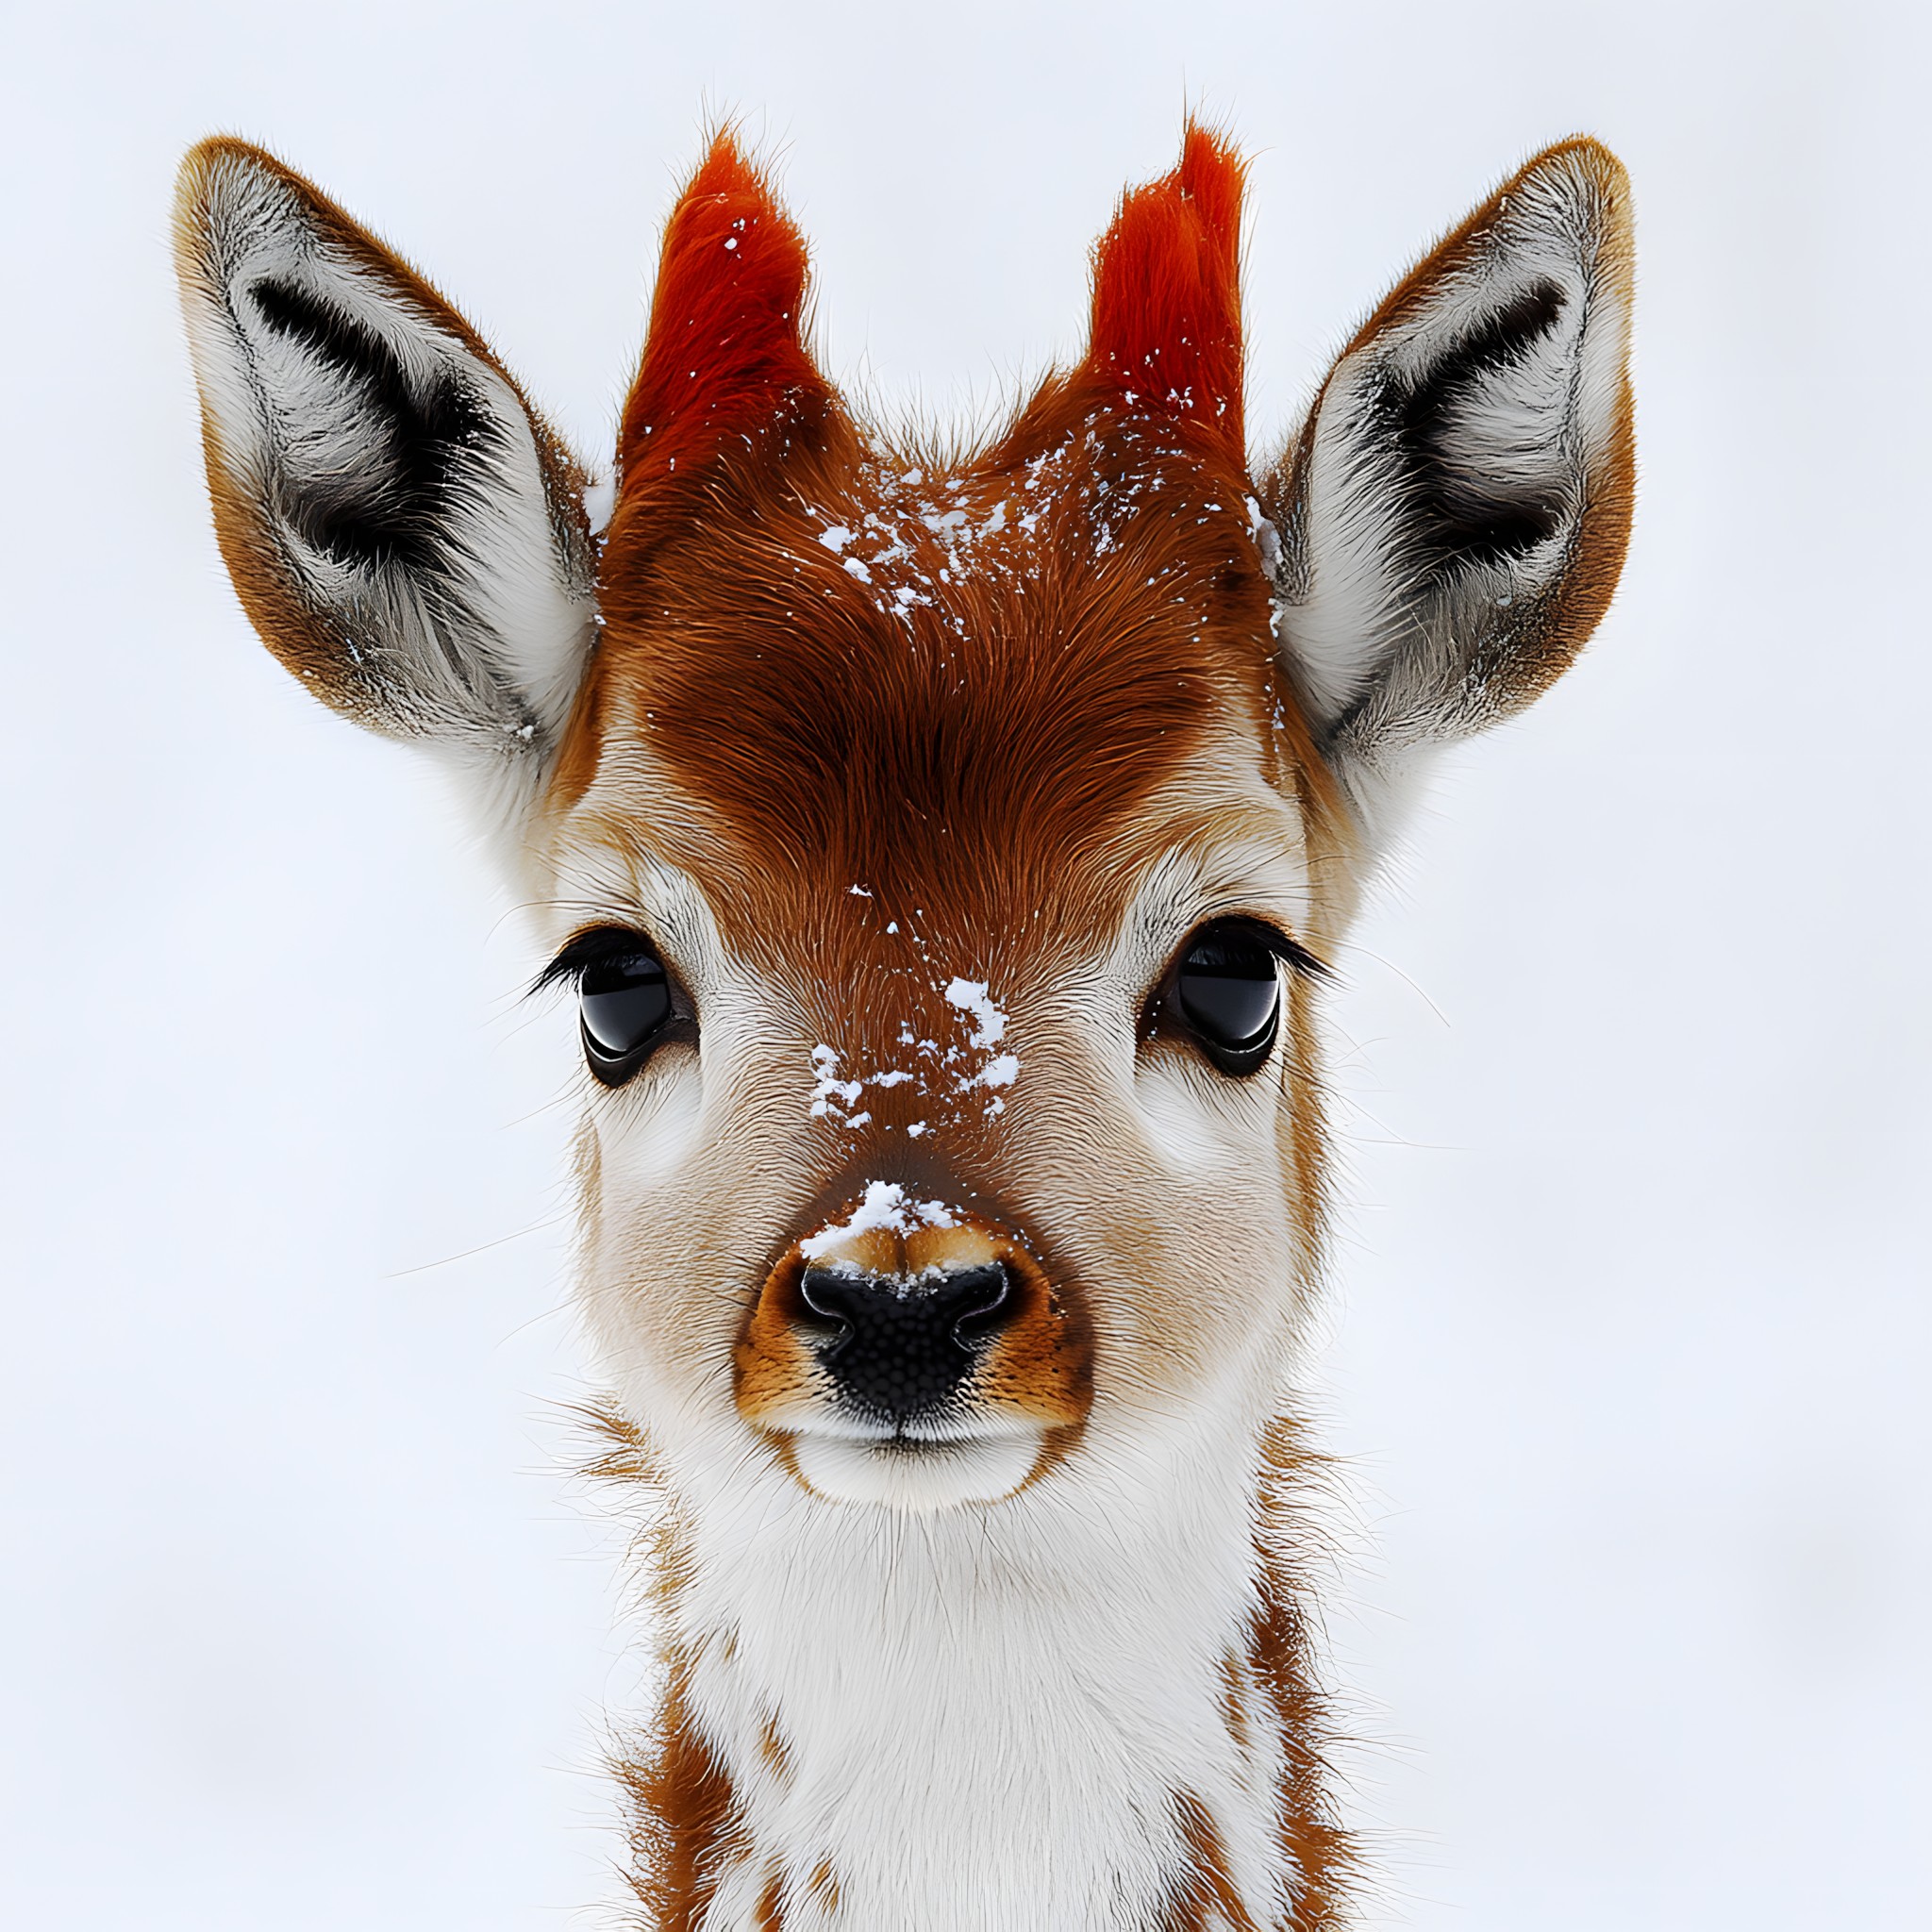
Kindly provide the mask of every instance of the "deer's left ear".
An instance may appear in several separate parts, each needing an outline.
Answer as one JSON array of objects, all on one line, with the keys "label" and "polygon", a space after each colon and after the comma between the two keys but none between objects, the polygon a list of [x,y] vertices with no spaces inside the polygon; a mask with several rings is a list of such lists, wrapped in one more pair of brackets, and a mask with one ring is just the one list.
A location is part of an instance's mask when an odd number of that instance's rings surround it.
[{"label": "deer's left ear", "polygon": [[1408,776],[1426,747],[1463,736],[1526,705],[1569,665],[1604,612],[1621,574],[1633,508],[1633,435],[1627,361],[1632,286],[1630,216],[1624,171],[1603,146],[1580,139],[1545,151],[1502,187],[1391,292],[1336,362],[1271,489],[1279,519],[1278,625],[1283,657],[1315,733],[1375,843],[1387,839]]},{"label": "deer's left ear", "polygon": [[528,804],[569,714],[593,632],[593,552],[578,467],[470,325],[401,260],[308,183],[257,148],[220,138],[192,149],[182,167],[175,218],[176,258],[203,412],[205,450],[221,546],[244,608],[270,649],[320,698],[358,724],[442,751],[480,777],[511,812]]}]

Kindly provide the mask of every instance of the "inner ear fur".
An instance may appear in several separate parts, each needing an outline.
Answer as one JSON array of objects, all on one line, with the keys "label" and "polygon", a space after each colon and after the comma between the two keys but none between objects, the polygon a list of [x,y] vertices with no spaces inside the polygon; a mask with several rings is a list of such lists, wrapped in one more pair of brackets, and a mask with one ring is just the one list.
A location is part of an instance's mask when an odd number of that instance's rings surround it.
[{"label": "inner ear fur", "polygon": [[1426,256],[1373,313],[1337,360],[1267,489],[1280,537],[1277,615],[1281,656],[1317,740],[1368,822],[1378,817],[1387,785],[1424,745],[1456,740],[1528,704],[1572,662],[1606,609],[1621,572],[1633,511],[1634,445],[1627,363],[1632,290],[1631,216],[1625,173],[1607,148],[1579,138],[1539,154]]},{"label": "inner ear fur", "polygon": [[248,143],[217,137],[191,150],[181,169],[175,212],[176,264],[202,407],[205,452],[220,544],[244,609],[273,653],[322,700],[361,724],[535,784],[566,722],[593,631],[593,545],[582,502],[584,473],[468,323],[393,253],[302,177]]}]

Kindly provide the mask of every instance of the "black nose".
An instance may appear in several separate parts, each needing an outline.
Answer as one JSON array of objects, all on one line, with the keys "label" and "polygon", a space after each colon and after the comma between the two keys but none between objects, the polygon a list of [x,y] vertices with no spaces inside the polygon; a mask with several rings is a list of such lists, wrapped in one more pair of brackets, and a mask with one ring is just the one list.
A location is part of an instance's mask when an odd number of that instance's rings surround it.
[{"label": "black nose", "polygon": [[953,1271],[933,1270],[908,1279],[836,1268],[808,1268],[799,1279],[800,1292],[809,1317],[826,1331],[815,1353],[854,1408],[896,1425],[941,1407],[959,1387],[990,1338],[1017,1312],[1017,1297],[1004,1265],[992,1263]]}]

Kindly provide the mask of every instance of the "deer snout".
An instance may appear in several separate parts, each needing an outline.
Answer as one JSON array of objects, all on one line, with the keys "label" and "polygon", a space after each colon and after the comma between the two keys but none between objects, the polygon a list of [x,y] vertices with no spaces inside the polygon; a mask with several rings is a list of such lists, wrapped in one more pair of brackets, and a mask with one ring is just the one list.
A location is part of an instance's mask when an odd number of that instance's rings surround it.
[{"label": "deer snout", "polygon": [[824,1496],[922,1507],[1007,1495],[1064,1452],[1086,1419],[1092,1393],[1091,1323],[1079,1291],[1053,1275],[1015,1229],[978,1212],[919,1197],[897,1184],[874,1182],[840,1217],[795,1240],[772,1270],[748,1315],[735,1350],[734,1389],[738,1409],[806,1487]]},{"label": "deer snout", "polygon": [[807,1267],[797,1286],[808,1327],[822,1326],[824,1338],[808,1342],[847,1403],[859,1412],[899,1426],[944,1408],[984,1353],[995,1333],[1018,1314],[1020,1297],[1003,1262],[994,1261],[950,1270],[937,1267],[910,1279],[842,1267]]}]

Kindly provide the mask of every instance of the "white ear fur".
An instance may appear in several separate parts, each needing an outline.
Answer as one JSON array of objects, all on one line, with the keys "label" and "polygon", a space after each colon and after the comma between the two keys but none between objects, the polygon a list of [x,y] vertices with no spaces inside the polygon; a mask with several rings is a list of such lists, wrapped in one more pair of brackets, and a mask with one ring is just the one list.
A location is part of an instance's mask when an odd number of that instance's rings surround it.
[{"label": "white ear fur", "polygon": [[1285,663],[1314,729],[1374,845],[1387,842],[1424,749],[1459,738],[1527,703],[1571,662],[1609,601],[1627,541],[1632,478],[1628,350],[1631,276],[1627,188],[1621,165],[1598,144],[1578,140],[1537,157],[1434,251],[1379,308],[1337,361],[1274,483],[1280,517],[1278,632]]},{"label": "white ear fur", "polygon": [[177,268],[203,412],[209,481],[224,551],[246,609],[272,650],[325,702],[376,730],[430,743],[485,783],[504,810],[527,806],[568,717],[594,629],[593,551],[582,503],[583,474],[467,324],[390,252],[300,177],[242,142],[217,139],[191,152],[182,170],[176,213]]}]

